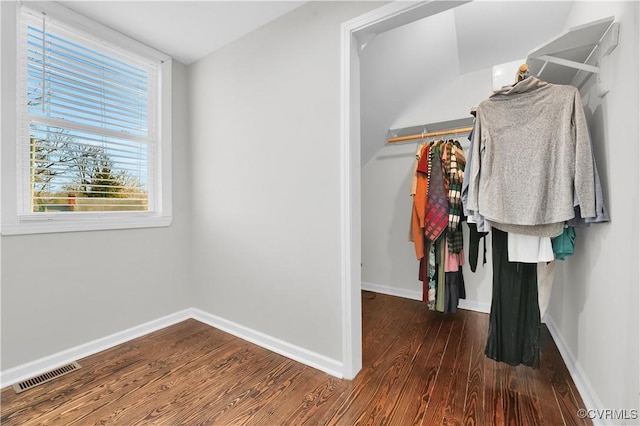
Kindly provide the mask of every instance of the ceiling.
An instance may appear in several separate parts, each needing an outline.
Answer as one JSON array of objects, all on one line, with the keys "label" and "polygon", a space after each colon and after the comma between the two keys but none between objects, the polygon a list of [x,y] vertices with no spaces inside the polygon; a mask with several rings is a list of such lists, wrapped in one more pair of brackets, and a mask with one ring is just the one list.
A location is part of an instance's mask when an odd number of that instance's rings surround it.
[{"label": "ceiling", "polygon": [[[526,57],[527,53],[558,33],[562,28],[571,5],[571,1],[511,1],[475,0],[436,15],[394,28],[385,28],[383,33],[368,36],[366,47],[361,53],[361,94],[362,164],[366,162],[385,145],[388,131],[401,124],[422,125],[435,117],[443,120],[468,115],[468,105],[460,105],[461,111],[449,112],[452,97],[449,88],[457,87],[456,97],[469,98],[469,92],[479,92],[480,99],[490,94],[490,87],[486,90],[477,87],[475,73],[490,71],[491,66]],[[250,32],[306,3],[302,1],[229,1],[207,0],[193,1],[157,0],[135,1],[68,0],[59,2],[65,6],[152,47],[188,65]],[[425,107],[425,100],[439,104]]]},{"label": "ceiling", "polygon": [[73,0],[58,2],[66,7],[99,22],[170,56],[186,65],[190,64],[240,37],[302,5],[306,1],[95,1],[81,1]]}]

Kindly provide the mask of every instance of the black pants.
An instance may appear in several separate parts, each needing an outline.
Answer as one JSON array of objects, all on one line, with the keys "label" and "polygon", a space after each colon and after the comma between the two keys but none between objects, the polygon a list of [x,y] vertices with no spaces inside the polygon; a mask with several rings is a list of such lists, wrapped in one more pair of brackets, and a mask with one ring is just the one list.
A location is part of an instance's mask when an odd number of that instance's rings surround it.
[{"label": "black pants", "polygon": [[489,327],[485,354],[489,358],[512,365],[522,364],[533,367],[538,367],[540,356],[540,313],[538,301],[537,282],[537,263],[508,262],[508,252],[507,233],[493,228],[492,233],[493,281],[492,302],[489,320]]}]

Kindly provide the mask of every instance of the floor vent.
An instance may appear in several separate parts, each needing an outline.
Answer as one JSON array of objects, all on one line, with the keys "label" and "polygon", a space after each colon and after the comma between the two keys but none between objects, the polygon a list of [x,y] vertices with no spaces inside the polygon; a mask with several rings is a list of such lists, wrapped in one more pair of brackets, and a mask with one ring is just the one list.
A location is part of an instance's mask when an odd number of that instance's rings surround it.
[{"label": "floor vent", "polygon": [[22,392],[44,383],[52,380],[63,375],[81,368],[81,367],[76,361],[71,363],[63,366],[29,379],[20,382],[12,385],[17,394],[18,393]]}]

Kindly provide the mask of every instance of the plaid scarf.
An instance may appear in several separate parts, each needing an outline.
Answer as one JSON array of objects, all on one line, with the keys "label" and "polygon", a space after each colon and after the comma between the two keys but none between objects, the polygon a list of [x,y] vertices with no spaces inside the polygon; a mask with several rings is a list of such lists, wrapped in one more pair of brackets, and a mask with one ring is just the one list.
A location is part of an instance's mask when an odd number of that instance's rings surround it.
[{"label": "plaid scarf", "polygon": [[429,188],[427,195],[427,200],[425,210],[425,227],[424,232],[427,240],[434,243],[447,227],[448,221],[448,203],[446,193],[446,176],[443,172],[441,157],[440,145],[437,143],[431,146],[429,153],[430,157],[429,170],[428,174]]},{"label": "plaid scarf", "polygon": [[466,160],[458,142],[454,140],[450,140],[446,142],[446,150],[447,158],[444,164],[447,165],[446,170],[449,182],[447,196],[449,207],[449,212],[447,232],[448,248],[450,253],[459,253],[463,247],[462,229],[460,223],[463,208],[461,198],[461,190]]}]

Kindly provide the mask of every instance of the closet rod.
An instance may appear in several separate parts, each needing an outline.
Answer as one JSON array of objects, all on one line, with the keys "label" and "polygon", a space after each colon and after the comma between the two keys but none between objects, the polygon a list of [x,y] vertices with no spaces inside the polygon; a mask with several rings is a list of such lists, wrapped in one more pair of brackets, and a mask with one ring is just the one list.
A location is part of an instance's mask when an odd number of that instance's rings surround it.
[{"label": "closet rod", "polygon": [[461,133],[469,133],[474,127],[464,127],[460,128],[451,129],[440,131],[425,133],[411,135],[398,137],[389,138],[387,142],[392,143],[400,142],[417,139],[441,136],[450,135]]}]

